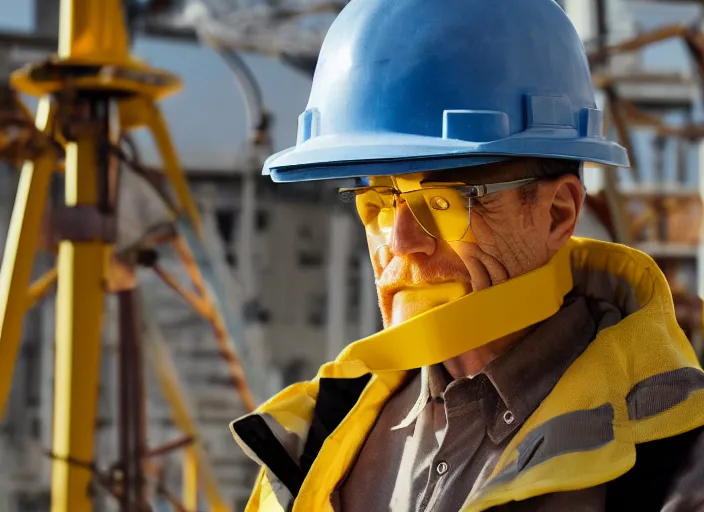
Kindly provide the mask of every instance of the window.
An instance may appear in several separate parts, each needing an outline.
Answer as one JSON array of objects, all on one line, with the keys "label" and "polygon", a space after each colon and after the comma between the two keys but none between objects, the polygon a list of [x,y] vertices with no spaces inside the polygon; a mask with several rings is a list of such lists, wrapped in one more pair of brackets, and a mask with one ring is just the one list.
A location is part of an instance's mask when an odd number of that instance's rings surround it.
[{"label": "window", "polygon": [[224,242],[228,244],[232,244],[235,230],[235,212],[230,209],[218,209],[215,213],[218,232]]},{"label": "window", "polygon": [[362,267],[359,255],[354,254],[349,257],[347,267],[347,296],[346,319],[348,323],[356,322],[359,318],[361,298],[361,272],[367,269]]},{"label": "window", "polygon": [[306,378],[305,372],[307,367],[306,361],[301,360],[294,360],[283,366],[282,373],[283,386],[288,386],[295,383],[300,382]]},{"label": "window", "polygon": [[308,268],[317,268],[322,266],[324,261],[322,253],[320,251],[310,250],[303,250],[298,252],[298,263],[299,267]]},{"label": "window", "polygon": [[308,324],[317,327],[322,327],[326,322],[326,308],[327,298],[325,294],[315,294],[308,298],[308,314],[307,318]]},{"label": "window", "polygon": [[268,228],[270,220],[269,212],[262,210],[258,210],[256,213],[256,230],[259,232],[263,232]]},{"label": "window", "polygon": [[223,241],[224,251],[224,256],[227,264],[232,268],[237,268],[237,255],[234,249],[234,240],[238,225],[238,216],[236,210],[229,209],[218,209],[215,213],[215,219],[218,233]]},{"label": "window", "polygon": [[17,509],[23,512],[40,512],[48,510],[51,508],[51,498],[49,492],[38,492],[34,493],[26,492],[17,493],[16,501]]},{"label": "window", "polygon": [[31,430],[31,437],[36,440],[40,440],[42,432],[42,425],[40,419],[36,417],[32,417],[30,426]]}]

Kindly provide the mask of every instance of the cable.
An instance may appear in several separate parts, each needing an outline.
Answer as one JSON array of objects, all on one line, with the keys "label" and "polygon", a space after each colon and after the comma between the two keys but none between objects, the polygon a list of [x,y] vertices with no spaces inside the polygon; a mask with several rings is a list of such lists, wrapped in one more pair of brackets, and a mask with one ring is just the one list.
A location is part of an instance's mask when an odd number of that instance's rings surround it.
[{"label": "cable", "polygon": [[126,165],[134,172],[145,180],[150,185],[167,207],[170,213],[177,217],[180,217],[180,212],[166,192],[162,190],[159,186],[155,184],[149,173],[141,164],[127,156],[122,148],[114,144],[110,146],[110,153],[119,159],[121,163]]}]

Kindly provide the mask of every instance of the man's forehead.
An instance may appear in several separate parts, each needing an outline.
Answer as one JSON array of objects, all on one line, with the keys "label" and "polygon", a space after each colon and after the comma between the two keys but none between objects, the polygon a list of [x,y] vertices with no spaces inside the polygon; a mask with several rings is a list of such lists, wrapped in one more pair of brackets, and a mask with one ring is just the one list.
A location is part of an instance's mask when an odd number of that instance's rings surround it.
[{"label": "man's forehead", "polygon": [[[436,182],[462,182],[472,184],[489,184],[515,180],[527,177],[527,168],[525,158],[484,165],[449,169],[444,169],[419,173],[400,175],[403,179],[421,183]],[[362,180],[372,185],[391,186],[394,176],[375,176]]]}]

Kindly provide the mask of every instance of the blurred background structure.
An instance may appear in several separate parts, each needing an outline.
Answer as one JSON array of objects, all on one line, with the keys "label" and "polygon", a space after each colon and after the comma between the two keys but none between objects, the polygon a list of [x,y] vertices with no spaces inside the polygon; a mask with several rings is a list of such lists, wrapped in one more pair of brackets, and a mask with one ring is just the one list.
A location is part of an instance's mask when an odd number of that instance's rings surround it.
[{"label": "blurred background structure", "polygon": [[[227,510],[243,510],[256,469],[233,443],[227,422],[246,412],[223,354],[223,343],[240,357],[255,401],[262,401],[290,383],[312,377],[321,364],[335,356],[347,343],[381,329],[373,280],[361,228],[328,184],[275,185],[259,173],[266,155],[294,144],[297,116],[304,110],[318,51],[327,28],[346,0],[124,0],[124,13],[132,40],[132,52],[139,58],[181,76],[185,89],[160,103],[202,221],[202,245],[189,223],[176,222],[178,231],[194,250],[193,257],[225,322],[218,327],[201,303],[173,290],[192,273],[180,253],[153,242],[173,223],[153,183],[163,181],[164,170],[157,144],[144,129],[125,139],[120,151],[125,169],[119,208],[119,247],[148,247],[158,253],[158,267],[139,269],[146,365],[147,431],[149,447],[178,446],[150,457],[149,492],[155,510],[215,510],[206,497],[204,475],[194,473],[181,407],[190,413],[193,429],[187,434],[198,437]],[[701,143],[704,136],[704,8],[701,1],[561,0],[584,40],[611,135],[630,148],[635,165],[632,171],[591,167],[584,172],[590,196],[579,228],[580,234],[634,245],[654,256],[670,280],[679,320],[698,352],[703,354],[701,298],[704,294],[704,249],[701,243]],[[0,512],[49,511],[54,387],[54,299],[51,293],[27,312],[10,396],[0,430]],[[57,49],[59,0],[0,0],[0,110],[2,123],[22,114],[14,111],[9,74],[28,63],[45,60]],[[94,510],[122,510],[102,478],[119,457],[119,375],[118,310],[115,297],[109,297],[105,321],[96,430]],[[6,238],[22,159],[9,151],[0,165],[0,244]],[[32,276],[43,276],[56,265],[51,236],[46,236]],[[0,123],[0,147],[27,144],[18,131]],[[52,198],[62,195],[61,177],[52,182]],[[201,484],[200,496],[192,496],[193,481]],[[36,100],[22,95],[27,105],[36,109]]]}]

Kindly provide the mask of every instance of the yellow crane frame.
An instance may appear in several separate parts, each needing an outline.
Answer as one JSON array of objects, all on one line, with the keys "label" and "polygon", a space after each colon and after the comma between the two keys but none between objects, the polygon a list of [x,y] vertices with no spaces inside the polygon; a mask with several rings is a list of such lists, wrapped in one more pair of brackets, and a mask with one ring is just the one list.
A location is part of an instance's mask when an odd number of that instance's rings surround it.
[{"label": "yellow crane frame", "polygon": [[[9,395],[25,312],[58,280],[56,322],[54,422],[52,476],[52,512],[82,512],[92,510],[90,465],[94,457],[94,441],[104,296],[107,292],[115,237],[114,162],[105,149],[121,130],[147,127],[152,132],[164,162],[164,172],[175,194],[177,210],[187,216],[199,235],[200,229],[197,210],[180,166],[164,118],[154,102],[181,89],[180,79],[170,73],[154,70],[131,57],[120,0],[61,0],[58,54],[47,62],[28,66],[12,75],[13,88],[41,98],[35,122],[40,150],[23,164],[0,276],[0,417]],[[61,228],[57,267],[29,286],[52,173],[61,168],[61,149],[56,142],[64,146],[65,197],[66,219]],[[221,314],[211,300],[185,240],[179,237],[173,244],[184,261],[198,293],[178,289],[215,328],[217,340],[246,409],[254,409],[254,401],[236,355],[227,339]],[[202,479],[206,497],[213,511],[229,511],[210,472],[205,470],[205,454],[197,440],[186,456],[184,499],[190,507],[196,507],[198,478]],[[160,376],[178,426],[195,436],[195,426],[184,407],[173,377]]]}]

